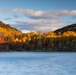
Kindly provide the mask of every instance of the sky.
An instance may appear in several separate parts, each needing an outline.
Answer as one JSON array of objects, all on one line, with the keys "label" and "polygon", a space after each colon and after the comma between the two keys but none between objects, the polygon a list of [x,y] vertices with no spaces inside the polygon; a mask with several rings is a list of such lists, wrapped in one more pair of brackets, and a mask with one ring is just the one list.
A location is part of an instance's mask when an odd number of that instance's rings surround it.
[{"label": "sky", "polygon": [[75,20],[76,22],[76,0],[0,0],[0,20],[7,24],[10,24],[11,26],[16,28],[22,31],[23,32],[36,31],[40,31],[44,32],[53,31],[55,30],[71,24],[76,23]]}]

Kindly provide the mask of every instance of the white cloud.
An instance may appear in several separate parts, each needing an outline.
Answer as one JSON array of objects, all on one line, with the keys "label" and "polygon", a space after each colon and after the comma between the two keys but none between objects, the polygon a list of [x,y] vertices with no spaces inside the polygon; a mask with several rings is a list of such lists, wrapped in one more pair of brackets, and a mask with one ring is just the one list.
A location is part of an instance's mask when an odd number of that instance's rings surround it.
[{"label": "white cloud", "polygon": [[39,11],[41,10],[37,11],[29,9],[21,9],[15,8],[13,11],[13,12],[18,13],[24,13],[25,15],[26,16],[33,19],[53,19],[67,16],[71,17],[76,16],[76,10],[62,10],[48,11]]},{"label": "white cloud", "polygon": [[7,9],[0,8],[0,12],[4,13],[10,11]]},{"label": "white cloud", "polygon": [[14,21],[17,23],[12,26],[19,28],[17,29],[24,31],[22,30],[35,31],[41,31],[45,32],[49,31],[53,31],[59,28],[63,27],[63,24],[54,20],[42,20],[44,21],[38,20],[31,20],[27,21]]},{"label": "white cloud", "polygon": [[[70,20],[69,20],[70,22],[71,18],[75,17],[74,18],[76,17],[76,10],[62,10],[48,11],[40,11],[39,9],[39,11],[28,9],[21,9],[15,8],[13,11],[13,12],[18,13],[20,13],[21,15],[21,13],[25,15],[25,16],[30,18],[34,20],[30,20],[28,21],[24,20],[20,21],[22,20],[18,21],[14,21],[17,23],[13,26],[15,26],[19,28],[21,30],[36,31],[41,31],[45,32],[49,31],[53,31],[62,27],[65,26],[66,22],[65,24],[66,20],[65,22],[66,18],[67,17],[71,17]],[[64,22],[65,23],[62,22],[63,20]]]}]

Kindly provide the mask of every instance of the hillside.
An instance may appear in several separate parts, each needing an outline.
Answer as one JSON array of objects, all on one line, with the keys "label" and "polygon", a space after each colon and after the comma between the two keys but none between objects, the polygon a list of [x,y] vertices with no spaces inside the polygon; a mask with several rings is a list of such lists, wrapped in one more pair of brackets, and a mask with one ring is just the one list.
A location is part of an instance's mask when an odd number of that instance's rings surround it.
[{"label": "hillside", "polygon": [[[0,52],[3,51],[1,52],[6,51],[4,52],[9,51],[40,51],[38,52],[43,51],[48,52],[46,51],[53,52],[66,52],[64,51],[69,52],[73,52],[75,51],[76,53],[76,24],[70,25],[63,28],[59,29],[54,32],[50,31],[46,33],[38,32],[37,33],[33,32],[28,33],[24,34],[20,31],[15,28],[12,27],[8,24],[4,24],[1,20],[0,23]],[[60,35],[55,34],[57,33],[59,32],[63,33],[62,35],[58,34]]]},{"label": "hillside", "polygon": [[16,31],[20,32],[22,31],[17,30],[17,29],[12,27],[8,24],[6,24],[1,21],[0,22],[0,28],[2,28],[9,29],[7,28],[12,29]]},{"label": "hillside", "polygon": [[[22,32],[18,30],[17,29],[12,27],[8,24],[6,24],[1,21],[0,22],[0,47],[2,43],[6,43],[16,41],[16,38],[20,38],[22,34]],[[1,46],[0,49],[2,50]]]},{"label": "hillside", "polygon": [[59,32],[63,33],[68,31],[72,31],[76,32],[76,24],[71,24],[73,25],[69,25],[60,29],[54,31],[57,35]]},{"label": "hillside", "polygon": [[[1,21],[0,22],[0,38],[3,34],[8,36],[9,35],[14,35],[12,36],[17,35],[23,34],[22,33],[22,32],[18,30],[17,29],[12,27],[8,24],[6,24]],[[2,33],[2,34],[1,35],[1,33]]]}]

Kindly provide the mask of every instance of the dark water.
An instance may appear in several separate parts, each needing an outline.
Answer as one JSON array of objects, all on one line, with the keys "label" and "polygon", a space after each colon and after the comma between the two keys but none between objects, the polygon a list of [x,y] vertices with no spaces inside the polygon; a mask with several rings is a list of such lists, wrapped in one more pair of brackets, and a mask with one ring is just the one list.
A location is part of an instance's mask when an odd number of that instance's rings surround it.
[{"label": "dark water", "polygon": [[48,52],[50,53],[46,52],[19,52],[21,53],[17,52],[12,52],[14,53],[10,52],[12,53],[0,53],[0,75],[76,75],[76,53],[54,53]]}]

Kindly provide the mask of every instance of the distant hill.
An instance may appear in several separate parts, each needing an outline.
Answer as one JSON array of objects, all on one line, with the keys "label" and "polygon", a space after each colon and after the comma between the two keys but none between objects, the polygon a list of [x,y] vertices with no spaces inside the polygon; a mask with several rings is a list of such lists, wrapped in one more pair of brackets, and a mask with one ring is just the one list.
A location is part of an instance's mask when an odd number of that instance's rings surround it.
[{"label": "distant hill", "polygon": [[0,27],[5,28],[9,28],[20,32],[22,32],[16,29],[17,28],[12,27],[8,24],[6,24],[1,21],[0,22]]},{"label": "distant hill", "polygon": [[0,21],[0,38],[3,34],[6,35],[18,35],[22,34],[22,32],[18,30],[17,29],[12,27],[8,24],[2,23],[4,22]]},{"label": "distant hill", "polygon": [[76,32],[76,24],[71,24],[73,25],[69,25],[64,27],[60,29],[55,30],[54,32],[57,34],[60,32],[63,33],[67,31],[72,31]]}]

